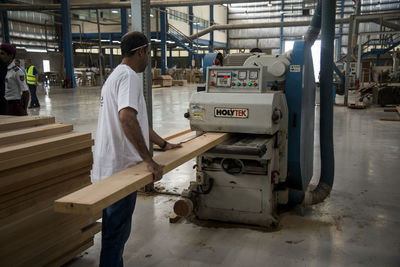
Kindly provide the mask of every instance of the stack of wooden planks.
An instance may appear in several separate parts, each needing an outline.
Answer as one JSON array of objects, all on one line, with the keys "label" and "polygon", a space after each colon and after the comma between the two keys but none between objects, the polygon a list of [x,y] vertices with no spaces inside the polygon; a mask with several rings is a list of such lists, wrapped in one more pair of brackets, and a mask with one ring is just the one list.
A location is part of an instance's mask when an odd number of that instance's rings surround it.
[{"label": "stack of wooden planks", "polygon": [[101,230],[101,224],[95,221],[101,217],[100,213],[88,216],[54,213],[53,208],[54,200],[91,184],[90,179],[90,173],[92,162],[92,149],[93,141],[90,133],[74,133],[72,125],[55,123],[54,117],[22,117],[0,116],[0,240],[1,244],[0,255],[0,266],[59,266],[65,263],[81,252],[93,245],[93,236]]}]

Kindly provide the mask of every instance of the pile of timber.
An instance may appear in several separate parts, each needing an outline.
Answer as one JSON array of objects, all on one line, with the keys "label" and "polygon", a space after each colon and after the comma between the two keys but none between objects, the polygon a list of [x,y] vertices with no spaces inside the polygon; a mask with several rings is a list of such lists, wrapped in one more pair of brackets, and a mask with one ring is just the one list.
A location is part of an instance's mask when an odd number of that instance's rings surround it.
[{"label": "pile of timber", "polygon": [[153,88],[154,86],[155,85],[160,85],[162,87],[168,87],[172,86],[172,77],[169,75],[161,75],[153,77]]},{"label": "pile of timber", "polygon": [[73,132],[72,125],[55,123],[54,117],[22,117],[0,116],[0,240],[1,244],[0,255],[0,266],[60,266],[93,245],[93,236],[101,230],[101,223],[96,222],[102,215],[96,214],[89,216],[62,214],[53,211],[53,201],[90,184],[90,173],[92,162],[92,154],[91,147],[93,143],[90,133],[83,133]]}]

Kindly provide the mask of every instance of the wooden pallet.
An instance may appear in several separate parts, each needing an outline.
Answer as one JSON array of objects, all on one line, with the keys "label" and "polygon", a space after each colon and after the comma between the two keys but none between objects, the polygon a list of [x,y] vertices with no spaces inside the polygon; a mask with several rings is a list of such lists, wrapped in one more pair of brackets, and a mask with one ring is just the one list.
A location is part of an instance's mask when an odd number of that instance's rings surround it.
[{"label": "wooden pallet", "polygon": [[380,120],[385,121],[400,121],[400,106],[396,106],[395,108],[390,108],[384,109],[384,112],[396,112],[397,117],[390,117],[380,118]]}]

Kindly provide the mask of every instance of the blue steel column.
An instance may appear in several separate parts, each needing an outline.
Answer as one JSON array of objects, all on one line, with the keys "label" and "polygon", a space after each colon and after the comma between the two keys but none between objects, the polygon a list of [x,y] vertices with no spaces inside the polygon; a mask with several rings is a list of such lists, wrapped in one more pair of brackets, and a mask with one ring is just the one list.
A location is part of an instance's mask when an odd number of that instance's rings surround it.
[{"label": "blue steel column", "polygon": [[71,79],[72,88],[75,88],[74,66],[73,62],[72,43],[71,27],[70,18],[70,1],[68,0],[62,0],[61,3],[62,20],[63,26],[62,24],[63,38],[64,60],[64,65],[65,69],[66,77]]},{"label": "blue steel column", "polygon": [[[189,32],[191,36],[193,33],[193,6],[189,6],[188,8],[189,18]],[[189,52],[189,68],[193,67],[192,66],[192,62],[194,58],[193,49],[193,42],[192,42],[189,44],[191,52]]]},{"label": "blue steel column", "polygon": [[[8,20],[8,16],[7,11],[2,11],[2,28],[4,36],[4,43],[10,43],[9,28]],[[5,3],[6,3],[6,0],[3,0],[0,2]]]},{"label": "blue steel column", "polygon": [[[113,49],[114,48],[110,47],[110,69],[113,70],[114,66],[113,50]],[[112,46],[113,45],[112,34],[110,34],[110,45]]]},{"label": "blue steel column", "polygon": [[[128,31],[128,23],[127,8],[121,8],[120,13],[121,11],[121,31],[122,35],[126,34]],[[128,0],[119,0],[122,2],[126,2]]]},{"label": "blue steel column", "polygon": [[167,61],[166,48],[167,50],[166,43],[167,38],[166,27],[166,22],[167,24],[166,18],[167,14],[166,13],[166,9],[164,8],[160,8],[160,18],[161,44],[161,74],[164,75],[166,74],[166,67]]},{"label": "blue steel column", "polygon": [[[283,52],[283,27],[280,27],[280,54],[284,53]],[[284,0],[281,0],[281,20],[279,21],[283,22],[284,20]]]},{"label": "blue steel column", "polygon": [[[337,61],[339,61],[341,57],[341,51],[342,41],[343,29],[343,25],[341,22],[339,29],[338,47],[337,50]],[[344,16],[344,0],[342,0],[341,3],[341,9],[340,18],[343,18]]]},{"label": "blue steel column", "polygon": [[[214,31],[211,31],[210,33],[209,48],[209,52],[212,53],[214,52]],[[210,19],[209,17],[210,22],[210,26],[213,26],[214,24],[214,6],[212,5],[210,5]]]}]

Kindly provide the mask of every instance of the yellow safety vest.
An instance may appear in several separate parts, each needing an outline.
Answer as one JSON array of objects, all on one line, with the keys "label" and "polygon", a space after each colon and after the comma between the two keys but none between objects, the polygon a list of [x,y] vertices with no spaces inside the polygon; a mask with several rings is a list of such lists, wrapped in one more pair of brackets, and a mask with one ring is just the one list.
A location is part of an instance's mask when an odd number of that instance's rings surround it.
[{"label": "yellow safety vest", "polygon": [[30,84],[35,85],[36,83],[36,77],[33,73],[34,67],[32,64],[30,67],[25,70],[26,74],[26,80],[28,84]]}]

